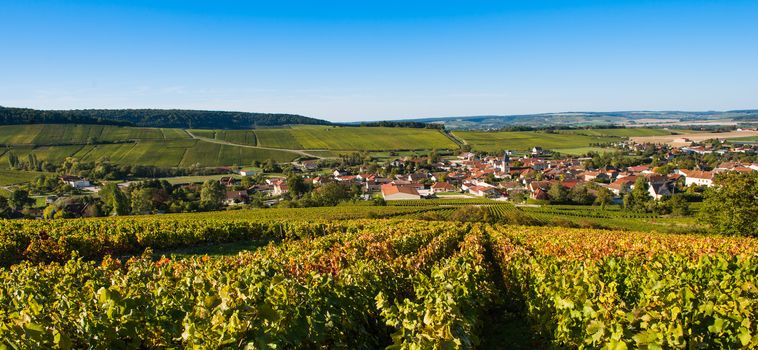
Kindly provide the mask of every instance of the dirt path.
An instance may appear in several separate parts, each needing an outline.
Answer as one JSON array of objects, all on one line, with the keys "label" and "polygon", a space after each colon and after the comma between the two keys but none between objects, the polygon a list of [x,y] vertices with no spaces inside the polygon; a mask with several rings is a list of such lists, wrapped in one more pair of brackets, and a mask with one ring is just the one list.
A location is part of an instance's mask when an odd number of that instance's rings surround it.
[{"label": "dirt path", "polygon": [[302,156],[320,159],[325,159],[325,157],[320,156],[306,152],[302,150],[289,149],[279,148],[275,148],[259,146],[246,145],[233,143],[227,141],[208,138],[200,136],[195,135],[190,130],[184,129],[185,132],[193,139],[194,139],[206,142],[247,148],[258,149],[272,150],[279,151],[285,151],[294,153],[298,154]]}]

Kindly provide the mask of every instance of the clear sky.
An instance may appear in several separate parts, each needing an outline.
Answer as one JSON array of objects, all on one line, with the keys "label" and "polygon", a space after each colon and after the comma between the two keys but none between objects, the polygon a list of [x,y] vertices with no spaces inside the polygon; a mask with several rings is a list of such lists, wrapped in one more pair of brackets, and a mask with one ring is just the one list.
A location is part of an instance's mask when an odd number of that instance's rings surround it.
[{"label": "clear sky", "polygon": [[642,110],[714,110],[758,108],[758,1],[537,1],[400,1],[388,0],[314,1],[200,1],[182,0],[74,1],[0,0],[0,105],[49,109],[92,108],[180,108],[295,113],[337,121],[388,119],[414,117],[578,111]]}]

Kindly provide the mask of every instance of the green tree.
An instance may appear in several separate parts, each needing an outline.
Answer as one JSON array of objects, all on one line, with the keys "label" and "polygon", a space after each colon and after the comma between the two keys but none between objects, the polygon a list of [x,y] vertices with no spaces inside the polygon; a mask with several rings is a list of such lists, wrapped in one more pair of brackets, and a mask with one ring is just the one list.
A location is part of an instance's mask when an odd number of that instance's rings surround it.
[{"label": "green tree", "polygon": [[8,209],[10,209],[8,200],[6,197],[0,196],[0,215],[4,217],[7,216],[8,212]]},{"label": "green tree", "polygon": [[643,177],[639,177],[635,182],[633,190],[624,198],[624,205],[626,209],[639,212],[647,212],[652,210],[654,206],[652,202],[653,200],[648,191],[649,185],[647,179]]},{"label": "green tree", "polygon": [[44,209],[43,214],[43,218],[46,219],[53,219],[57,211],[57,207],[55,205],[51,204]]},{"label": "green tree", "polygon": [[299,197],[307,191],[307,186],[301,176],[295,174],[291,174],[287,179],[287,183],[289,192],[293,197]]},{"label": "green tree", "polygon": [[112,215],[125,215],[129,213],[131,206],[128,198],[120,188],[113,182],[105,184],[99,193],[102,201],[106,207],[105,211]]},{"label": "green tree", "polygon": [[727,173],[718,175],[714,182],[714,186],[709,188],[705,191],[703,204],[699,212],[699,218],[703,223],[707,224],[714,233],[730,235],[758,236],[758,173]]},{"label": "green tree", "polygon": [[569,190],[560,183],[558,182],[554,182],[548,191],[548,195],[552,203],[565,203],[569,201]]},{"label": "green tree", "polygon": [[245,176],[241,178],[240,185],[244,188],[246,189],[254,185],[253,179],[249,176]]},{"label": "green tree", "polygon": [[691,211],[690,210],[689,204],[684,194],[677,193],[673,195],[667,200],[666,205],[669,207],[671,214],[678,216],[685,216],[690,215]]},{"label": "green tree", "polygon": [[572,202],[582,205],[589,205],[591,204],[596,200],[592,193],[590,193],[586,186],[576,186],[571,189],[569,196]]},{"label": "green tree", "polygon": [[33,199],[30,198],[28,191],[21,189],[15,189],[11,194],[9,198],[10,203],[13,208],[18,209],[22,208],[33,203]]},{"label": "green tree", "polygon": [[154,204],[152,200],[153,194],[153,188],[144,187],[142,188],[133,190],[130,197],[131,207],[132,213],[136,214],[147,213],[152,212],[154,208]]},{"label": "green tree", "polygon": [[604,187],[599,187],[596,191],[595,204],[600,205],[602,210],[605,210],[606,206],[612,203],[614,196],[613,192],[608,189]]},{"label": "green tree", "polygon": [[16,169],[18,166],[18,156],[14,153],[12,152],[13,151],[9,152],[7,157],[9,165],[9,168],[14,169]]},{"label": "green tree", "polygon": [[350,197],[346,187],[337,183],[328,183],[323,185],[313,192],[315,201],[320,205],[325,206],[332,206],[337,205],[341,201]]},{"label": "green tree", "polygon": [[212,180],[207,180],[202,186],[201,191],[201,195],[200,200],[201,204],[204,208],[209,210],[218,209],[221,205],[226,195],[226,189],[218,181]]}]

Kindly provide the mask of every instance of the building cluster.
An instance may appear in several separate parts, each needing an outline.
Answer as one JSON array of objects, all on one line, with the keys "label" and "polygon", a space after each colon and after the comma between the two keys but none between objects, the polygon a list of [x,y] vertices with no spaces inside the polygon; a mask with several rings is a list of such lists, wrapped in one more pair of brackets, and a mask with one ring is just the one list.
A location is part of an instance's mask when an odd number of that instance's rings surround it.
[{"label": "building cluster", "polygon": [[516,158],[507,152],[501,156],[479,157],[472,153],[462,153],[455,159],[443,159],[433,164],[431,170],[423,169],[411,174],[396,175],[392,178],[385,178],[375,174],[350,174],[343,171],[336,171],[330,176],[315,177],[311,181],[315,184],[334,181],[362,186],[365,193],[380,193],[385,200],[402,200],[463,195],[507,200],[515,196],[544,200],[549,199],[548,191],[557,183],[569,190],[591,183],[593,188],[605,187],[618,198],[632,191],[638,178],[642,177],[647,180],[649,193],[652,198],[658,199],[675,193],[677,181],[686,186],[712,186],[715,174],[724,171],[740,171],[747,172],[758,171],[758,164],[723,163],[711,171],[678,169],[669,174],[660,174],[648,165],[621,167],[584,168],[582,158],[550,159],[533,154]]}]

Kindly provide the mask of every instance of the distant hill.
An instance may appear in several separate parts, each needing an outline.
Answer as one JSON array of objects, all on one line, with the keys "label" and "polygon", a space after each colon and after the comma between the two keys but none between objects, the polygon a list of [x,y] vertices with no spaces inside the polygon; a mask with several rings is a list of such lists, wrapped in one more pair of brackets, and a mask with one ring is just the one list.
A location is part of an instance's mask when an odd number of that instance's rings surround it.
[{"label": "distant hill", "polygon": [[331,125],[328,121],[292,114],[278,114],[239,112],[167,109],[97,109],[75,110],[40,110],[21,108],[0,107],[0,125],[25,124],[60,123],[124,125],[147,127],[212,129],[249,129],[263,126],[268,127],[294,124]]},{"label": "distant hill", "polygon": [[681,125],[699,123],[724,123],[728,121],[742,123],[755,121],[758,114],[758,110],[735,110],[733,111],[627,111],[605,112],[570,112],[515,115],[492,115],[424,118],[404,120],[410,122],[415,122],[441,124],[447,129],[471,129],[476,130],[499,129],[509,127],[573,126],[577,127],[586,126],[611,125],[638,126],[646,125],[651,126],[670,126],[675,123]]}]

